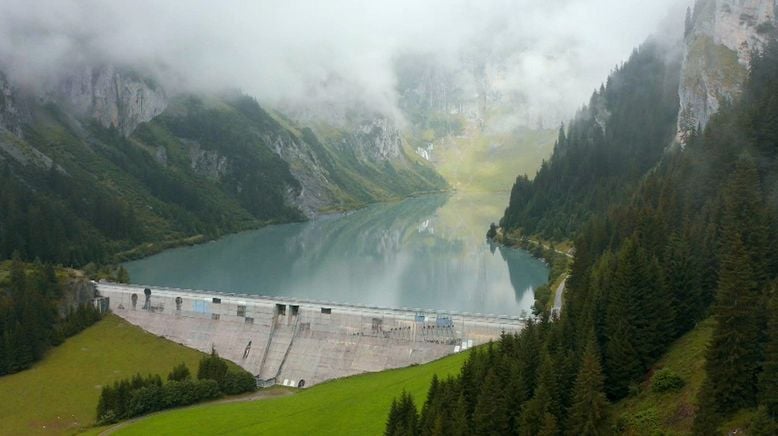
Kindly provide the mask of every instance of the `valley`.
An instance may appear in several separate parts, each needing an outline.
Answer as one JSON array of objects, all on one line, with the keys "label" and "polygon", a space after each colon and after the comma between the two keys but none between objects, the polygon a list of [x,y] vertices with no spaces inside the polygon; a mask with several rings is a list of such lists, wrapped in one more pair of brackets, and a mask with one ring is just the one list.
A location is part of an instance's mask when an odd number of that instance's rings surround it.
[{"label": "valley", "polygon": [[566,0],[562,2],[437,0],[364,3],[336,0],[320,4],[302,0],[243,2],[43,0],[0,0],[0,400],[0,434],[382,434],[390,436],[778,435],[778,255],[778,59],[778,0]]}]

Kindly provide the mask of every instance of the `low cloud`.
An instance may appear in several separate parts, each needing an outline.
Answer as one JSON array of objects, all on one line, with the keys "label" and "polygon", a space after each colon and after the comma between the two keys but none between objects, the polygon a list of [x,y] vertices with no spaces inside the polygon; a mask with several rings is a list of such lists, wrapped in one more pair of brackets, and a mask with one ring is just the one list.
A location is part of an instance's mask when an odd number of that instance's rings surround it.
[{"label": "low cloud", "polygon": [[632,50],[670,18],[679,33],[686,1],[676,0],[635,1],[629,0],[402,0],[380,1],[334,0],[225,1],[197,0],[166,1],[36,0],[3,0],[0,4],[0,66],[19,83],[36,84],[55,77],[64,69],[83,62],[109,62],[128,65],[153,75],[170,89],[213,91],[236,87],[270,105],[317,105],[344,102],[363,105],[386,114],[397,114],[397,79],[393,62],[401,52],[431,53],[454,69],[467,53],[492,59],[487,67],[501,70],[495,85],[501,92],[522,94],[531,111],[551,119],[566,119],[581,105],[615,65],[626,59]]}]

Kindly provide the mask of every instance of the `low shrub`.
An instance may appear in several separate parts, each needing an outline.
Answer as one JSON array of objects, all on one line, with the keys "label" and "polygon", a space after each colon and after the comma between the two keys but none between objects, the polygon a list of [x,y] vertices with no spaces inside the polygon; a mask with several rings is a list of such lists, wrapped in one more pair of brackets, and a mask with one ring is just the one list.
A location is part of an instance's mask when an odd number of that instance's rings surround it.
[{"label": "low shrub", "polygon": [[664,368],[656,372],[652,378],[652,390],[659,393],[671,391],[679,391],[685,384],[683,379],[669,368]]}]

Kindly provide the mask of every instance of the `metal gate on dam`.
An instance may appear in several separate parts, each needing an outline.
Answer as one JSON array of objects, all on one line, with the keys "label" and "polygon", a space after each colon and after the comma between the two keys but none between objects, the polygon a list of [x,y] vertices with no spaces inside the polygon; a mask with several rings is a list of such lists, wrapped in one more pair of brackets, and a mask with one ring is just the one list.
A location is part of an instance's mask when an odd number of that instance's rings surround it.
[{"label": "metal gate on dam", "polygon": [[149,287],[101,282],[96,284],[99,295],[108,299],[108,304],[113,313],[151,333],[207,353],[213,348],[224,358],[231,360],[256,376],[260,384],[280,384],[303,387],[340,377],[424,363],[497,339],[502,332],[517,332],[524,326],[524,320],[518,317],[371,307],[316,301],[157,287]]}]

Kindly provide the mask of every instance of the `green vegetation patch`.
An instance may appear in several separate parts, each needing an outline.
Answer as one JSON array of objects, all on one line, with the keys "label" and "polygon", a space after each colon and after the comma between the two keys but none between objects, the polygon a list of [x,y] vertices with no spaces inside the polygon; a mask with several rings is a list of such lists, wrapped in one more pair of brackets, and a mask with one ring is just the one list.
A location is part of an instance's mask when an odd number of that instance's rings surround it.
[{"label": "green vegetation patch", "polygon": [[204,354],[147,333],[113,315],[109,315],[96,324],[51,350],[47,356],[28,370],[0,378],[0,434],[9,435],[51,434],[68,433],[93,424],[95,420],[95,412],[102,385],[139,373],[165,375],[178,363],[185,362],[191,370],[195,370],[200,359]]},{"label": "green vegetation patch", "polygon": [[[687,434],[691,432],[696,404],[696,398],[704,377],[705,353],[712,334],[714,323],[713,319],[707,319],[676,341],[654,367],[652,379],[640,387],[638,394],[614,404],[614,413],[615,421],[623,433],[634,435],[675,434]],[[654,387],[657,383],[656,377],[665,378],[668,374],[677,376],[686,383],[679,389],[670,389],[659,393]]]},{"label": "green vegetation patch", "polygon": [[544,159],[548,158],[552,151],[557,131],[553,129],[536,130],[522,129],[514,133],[499,135],[482,133],[473,131],[464,136],[453,138],[435,147],[433,157],[437,161],[436,168],[445,179],[455,188],[462,191],[485,192],[509,191],[518,174],[534,175]]},{"label": "green vegetation patch", "polygon": [[253,402],[218,404],[183,409],[155,415],[119,429],[118,434],[126,435],[169,434],[267,434],[302,435],[345,434],[366,435],[382,433],[392,400],[404,390],[410,393],[418,405],[423,402],[433,374],[444,377],[458,373],[466,357],[466,353],[461,353],[428,364],[346,378],[322,384],[303,390],[292,396]]}]

